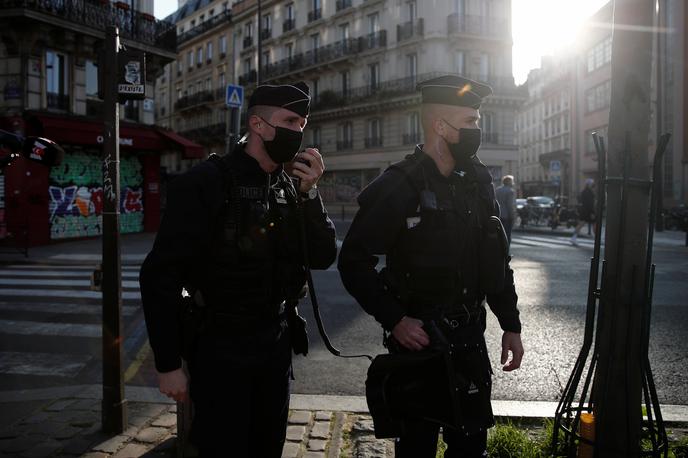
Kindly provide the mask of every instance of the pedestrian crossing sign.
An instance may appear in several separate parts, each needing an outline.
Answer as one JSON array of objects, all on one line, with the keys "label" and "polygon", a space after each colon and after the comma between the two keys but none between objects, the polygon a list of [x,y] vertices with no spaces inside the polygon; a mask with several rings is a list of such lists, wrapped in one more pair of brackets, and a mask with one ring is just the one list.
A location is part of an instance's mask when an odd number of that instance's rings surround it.
[{"label": "pedestrian crossing sign", "polygon": [[244,90],[243,86],[237,85],[228,85],[226,91],[226,106],[236,108],[241,108],[243,101]]}]

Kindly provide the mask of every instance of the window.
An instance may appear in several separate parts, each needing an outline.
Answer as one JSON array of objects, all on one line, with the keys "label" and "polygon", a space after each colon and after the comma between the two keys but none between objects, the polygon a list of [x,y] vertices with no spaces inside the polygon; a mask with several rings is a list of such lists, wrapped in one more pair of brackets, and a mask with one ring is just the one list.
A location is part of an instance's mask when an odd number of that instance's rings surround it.
[{"label": "window", "polygon": [[479,58],[479,68],[478,79],[483,80],[487,80],[489,75],[489,55],[486,53],[480,53]]},{"label": "window", "polygon": [[349,23],[344,23],[339,26],[339,36],[340,40],[348,40],[350,36],[350,28]]},{"label": "window", "polygon": [[465,70],[465,55],[464,51],[457,51],[455,54],[455,69],[456,73],[460,74],[464,74]]},{"label": "window", "polygon": [[180,74],[183,72],[183,58],[180,58],[177,62],[177,73]]},{"label": "window", "polygon": [[591,48],[587,52],[587,71],[591,72],[611,62],[612,44],[612,39],[610,35],[602,41]]},{"label": "window", "polygon": [[420,142],[420,120],[418,112],[412,112],[408,114],[407,119],[406,133],[403,137],[403,144],[405,145],[416,144]]},{"label": "window", "polygon": [[285,46],[285,58],[289,59],[290,61],[293,57],[294,45],[293,43],[287,43]]},{"label": "window", "polygon": [[368,137],[365,140],[365,147],[375,147],[382,146],[381,125],[381,120],[377,118],[373,118],[368,121],[367,130]]},{"label": "window", "polygon": [[224,72],[220,72],[218,76],[218,81],[217,85],[218,89],[224,89],[226,84],[225,79],[225,74]]},{"label": "window", "polygon": [[311,128],[312,136],[312,144],[311,146],[320,148],[321,142],[321,128],[317,126]]},{"label": "window", "polygon": [[380,28],[379,14],[378,12],[368,15],[368,17],[369,33],[371,34],[379,32]]},{"label": "window", "polygon": [[466,0],[454,0],[454,11],[460,15],[464,15],[466,10]]},{"label": "window", "polygon": [[406,72],[408,77],[415,79],[417,75],[417,56],[414,52],[414,54],[410,54],[406,56]]},{"label": "window", "polygon": [[213,45],[212,41],[209,41],[207,44],[206,50],[207,58],[208,62],[212,61],[213,55]]},{"label": "window", "polygon": [[197,64],[198,66],[202,65],[203,59],[203,49],[204,48],[201,47],[197,48]]},{"label": "window", "polygon": [[311,49],[315,50],[316,49],[319,47],[320,43],[320,37],[319,33],[315,33],[317,34],[312,34],[310,38],[311,38]]},{"label": "window", "polygon": [[177,90],[177,100],[180,100],[182,97],[183,96],[183,92],[181,87],[178,87]]},{"label": "window", "polygon": [[227,39],[226,35],[222,35],[219,39],[219,51],[221,56],[222,56],[226,55],[227,49]]},{"label": "window", "polygon": [[248,58],[244,59],[244,72],[245,74],[249,74],[251,72],[252,68],[252,58]]},{"label": "window", "polygon": [[270,52],[271,51],[267,50],[263,52],[261,58],[261,62],[262,68],[263,68],[267,67],[270,63]]},{"label": "window", "polygon": [[412,0],[407,3],[408,18],[410,22],[414,22],[416,20],[417,16],[417,4],[415,0]]},{"label": "window", "polygon": [[369,80],[370,87],[373,91],[378,87],[380,82],[379,67],[379,63],[369,64]]},{"label": "window", "polygon": [[204,22],[205,18],[205,15],[203,14],[201,14],[199,20],[199,24],[203,22]]},{"label": "window", "polygon": [[586,108],[588,113],[600,110],[609,107],[611,96],[611,79],[586,91]]},{"label": "window", "polygon": [[51,108],[68,109],[69,95],[68,72],[68,60],[66,55],[52,51],[46,51],[46,80],[47,106]]},{"label": "window", "polygon": [[346,71],[341,72],[342,93],[344,96],[348,95],[350,88],[350,73],[348,70]]},{"label": "window", "polygon": [[353,148],[353,130],[351,122],[346,122],[338,125],[338,131],[337,136],[338,138],[336,147],[338,151],[345,150]]},{"label": "window", "polygon": [[286,20],[290,21],[294,19],[295,18],[294,13],[294,4],[292,3],[288,3],[285,8],[286,10],[286,15],[285,13],[286,19]]},{"label": "window", "polygon": [[212,89],[212,82],[211,78],[207,78],[206,81],[205,90],[207,91],[211,91]]},{"label": "window", "polygon": [[318,79],[314,79],[313,81],[312,79],[311,96],[315,102],[317,100],[319,96],[319,81]]},{"label": "window", "polygon": [[495,117],[493,113],[487,112],[483,112],[480,118],[479,125],[482,130],[483,141],[490,143],[497,143],[497,136],[496,127],[494,121]]},{"label": "window", "polygon": [[94,98],[98,96],[98,68],[94,61],[86,60],[85,70],[86,76],[86,96],[89,97],[94,97]]},{"label": "window", "polygon": [[322,4],[321,0],[312,0],[313,10],[317,10],[321,9]]},{"label": "window", "polygon": [[246,39],[247,38],[252,38],[253,36],[253,22],[247,22],[245,25],[244,34]]},{"label": "window", "polygon": [[262,18],[262,29],[265,30],[270,30],[272,26],[271,15],[271,14],[267,13],[269,14],[264,14]]},{"label": "window", "polygon": [[194,55],[193,51],[188,51],[187,55],[188,67],[191,68],[193,67],[193,61]]}]

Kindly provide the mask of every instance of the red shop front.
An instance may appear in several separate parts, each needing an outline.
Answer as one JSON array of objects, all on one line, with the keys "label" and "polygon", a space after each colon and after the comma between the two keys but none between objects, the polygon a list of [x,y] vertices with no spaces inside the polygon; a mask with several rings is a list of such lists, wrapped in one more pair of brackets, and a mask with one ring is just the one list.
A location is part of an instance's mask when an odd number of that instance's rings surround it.
[{"label": "red shop front", "polygon": [[[8,233],[28,234],[29,246],[45,244],[55,240],[97,236],[101,234],[102,192],[102,171],[103,125],[89,118],[50,115],[42,113],[27,113],[22,118],[4,119],[2,123],[7,130],[49,138],[62,146],[66,153],[63,163],[51,169],[24,159],[18,160],[4,170],[5,198],[4,217]],[[121,122],[120,127],[120,227],[122,233],[157,232],[160,219],[160,155],[166,152],[180,151],[184,159],[200,158],[203,154],[202,147],[173,133],[149,126]]]}]

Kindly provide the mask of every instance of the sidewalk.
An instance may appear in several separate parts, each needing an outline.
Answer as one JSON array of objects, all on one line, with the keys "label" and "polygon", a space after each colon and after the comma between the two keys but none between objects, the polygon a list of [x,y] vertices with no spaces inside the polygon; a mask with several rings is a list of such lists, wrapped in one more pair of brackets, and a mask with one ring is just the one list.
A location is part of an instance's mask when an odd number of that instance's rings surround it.
[{"label": "sidewalk", "polygon": [[[158,392],[156,388],[127,386],[129,427],[120,435],[110,435],[100,432],[100,403],[102,388],[98,385],[78,386],[0,392],[0,404],[4,407],[14,402],[45,400],[47,404],[0,432],[0,455],[25,457],[64,456],[81,456],[89,458],[166,457],[177,456],[177,406]],[[282,457],[291,458],[393,457],[393,441],[375,439],[372,420],[368,413],[365,398],[352,396],[303,395],[293,394],[291,401],[287,438]],[[493,401],[495,417],[537,425],[545,418],[552,417],[556,408],[556,402]],[[684,426],[688,421],[688,406],[662,406],[662,412],[668,426]],[[227,456],[231,456],[231,443],[227,443]]]}]

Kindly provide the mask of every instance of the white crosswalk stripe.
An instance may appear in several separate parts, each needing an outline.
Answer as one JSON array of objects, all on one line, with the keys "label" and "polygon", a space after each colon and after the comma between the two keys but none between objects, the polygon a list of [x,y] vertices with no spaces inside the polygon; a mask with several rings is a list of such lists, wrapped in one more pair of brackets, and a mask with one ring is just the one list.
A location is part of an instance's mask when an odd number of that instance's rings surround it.
[{"label": "white crosswalk stripe", "polygon": [[542,236],[527,234],[512,234],[512,246],[552,248],[558,249],[565,248],[574,248],[587,247],[591,248],[595,245],[593,239],[579,237],[577,241],[578,247],[571,244],[570,237],[552,236]]},{"label": "white crosswalk stripe", "polygon": [[[11,375],[15,377],[75,377],[94,360],[93,349],[98,347],[102,334],[102,292],[90,290],[90,276],[96,264],[42,265],[15,265],[0,266],[0,375]],[[131,319],[140,311],[139,266],[129,265],[122,267],[122,313],[125,318]]]}]

